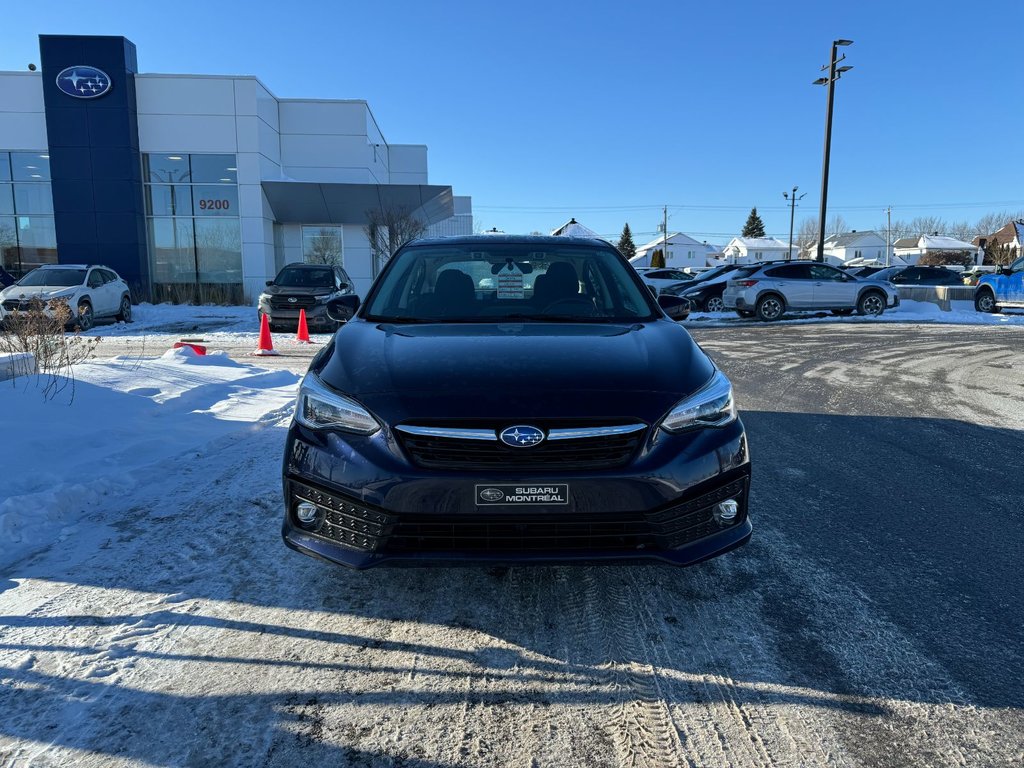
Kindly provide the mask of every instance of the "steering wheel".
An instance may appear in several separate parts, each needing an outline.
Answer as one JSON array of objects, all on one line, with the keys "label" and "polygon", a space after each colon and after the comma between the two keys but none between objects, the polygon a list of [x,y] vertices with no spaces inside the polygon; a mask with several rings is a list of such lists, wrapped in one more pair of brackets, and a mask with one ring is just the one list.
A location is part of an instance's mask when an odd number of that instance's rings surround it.
[{"label": "steering wheel", "polygon": [[546,313],[560,305],[576,304],[583,305],[591,312],[596,312],[596,309],[591,299],[579,295],[575,296],[565,297],[556,300],[547,305],[542,312]]}]

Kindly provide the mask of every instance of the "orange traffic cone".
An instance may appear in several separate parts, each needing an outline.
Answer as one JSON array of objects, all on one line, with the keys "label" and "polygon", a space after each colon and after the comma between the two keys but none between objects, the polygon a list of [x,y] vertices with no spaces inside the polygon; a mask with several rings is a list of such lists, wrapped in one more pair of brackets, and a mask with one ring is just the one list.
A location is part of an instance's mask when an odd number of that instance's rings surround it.
[{"label": "orange traffic cone", "polygon": [[258,348],[251,354],[259,356],[276,355],[279,354],[274,350],[270,331],[269,322],[265,314],[261,316],[261,322]]},{"label": "orange traffic cone", "polygon": [[308,329],[306,317],[304,309],[300,309],[296,340],[297,342],[310,344],[311,342]]}]

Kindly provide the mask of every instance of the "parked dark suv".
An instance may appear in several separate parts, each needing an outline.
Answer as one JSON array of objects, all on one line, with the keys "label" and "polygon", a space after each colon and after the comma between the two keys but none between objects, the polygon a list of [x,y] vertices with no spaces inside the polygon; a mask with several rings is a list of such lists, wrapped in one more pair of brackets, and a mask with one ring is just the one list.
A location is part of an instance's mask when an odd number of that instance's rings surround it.
[{"label": "parked dark suv", "polygon": [[327,308],[346,323],[313,361],[301,385],[284,452],[284,541],[299,552],[357,568],[399,563],[498,561],[508,563],[659,560],[686,566],[745,544],[752,532],[747,512],[750,460],[743,426],[737,416],[730,382],[672,316],[687,304],[675,296],[654,297],[621,254],[605,241],[564,237],[516,237],[496,235],[413,241],[391,258],[372,286],[364,306],[355,295],[332,299]]},{"label": "parked dark suv", "polygon": [[340,325],[327,314],[326,304],[328,300],[343,295],[354,295],[352,280],[341,266],[302,264],[289,264],[282,269],[273,281],[268,281],[266,290],[259,296],[259,316],[267,315],[272,330],[296,330],[300,309],[305,310],[309,330],[333,331]]}]

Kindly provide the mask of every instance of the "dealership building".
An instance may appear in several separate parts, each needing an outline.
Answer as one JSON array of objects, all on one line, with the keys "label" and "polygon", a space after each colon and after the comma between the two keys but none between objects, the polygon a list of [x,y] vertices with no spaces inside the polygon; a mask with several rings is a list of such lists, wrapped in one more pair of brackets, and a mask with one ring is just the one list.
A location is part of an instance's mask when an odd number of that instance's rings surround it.
[{"label": "dealership building", "polygon": [[473,231],[471,199],[454,196],[451,186],[429,184],[426,145],[389,144],[364,100],[285,99],[276,97],[254,76],[138,74],[135,45],[121,36],[40,36],[41,71],[0,72],[0,260],[16,275],[45,263],[100,263],[116,269],[142,298],[184,300],[196,294],[209,301],[251,302],[284,264],[299,261],[341,263],[363,294],[382,262],[365,232],[368,220],[385,215],[409,215],[421,221],[431,235],[467,235]]}]

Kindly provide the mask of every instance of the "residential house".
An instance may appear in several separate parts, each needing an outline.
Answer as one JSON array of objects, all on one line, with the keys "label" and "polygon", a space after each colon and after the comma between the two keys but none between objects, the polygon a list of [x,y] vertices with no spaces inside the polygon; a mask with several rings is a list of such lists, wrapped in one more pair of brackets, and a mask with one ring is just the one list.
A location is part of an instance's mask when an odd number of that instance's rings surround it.
[{"label": "residential house", "polygon": [[991,235],[975,237],[972,243],[984,249],[995,240],[1000,249],[1004,249],[1009,261],[1013,261],[1024,252],[1024,219],[1009,222]]},{"label": "residential house", "polygon": [[951,237],[934,234],[899,239],[894,244],[894,255],[908,264],[916,264],[924,255],[943,253],[956,253],[961,254],[973,264],[981,264],[983,257],[983,248],[978,245],[955,239]]},{"label": "residential house", "polygon": [[629,261],[636,267],[648,267],[654,250],[663,250],[666,267],[702,269],[721,263],[722,251],[718,246],[697,240],[682,233],[672,233],[667,237],[661,236],[637,248],[636,255]]},{"label": "residential house", "polygon": [[585,226],[577,222],[574,217],[570,220],[554,230],[550,234],[553,236],[559,236],[589,238],[603,239],[597,233]]},{"label": "residential house", "polygon": [[789,244],[778,239],[769,237],[761,238],[754,238],[734,237],[726,246],[724,250],[724,258],[727,263],[751,263],[761,261],[795,258],[797,254],[797,249],[795,245],[791,254]]},{"label": "residential house", "polygon": [[[832,235],[826,238],[824,242],[823,252],[826,262],[838,266],[849,264],[876,266],[891,263],[887,258],[886,239],[875,231],[854,231]],[[816,255],[816,244],[811,248]]]}]

